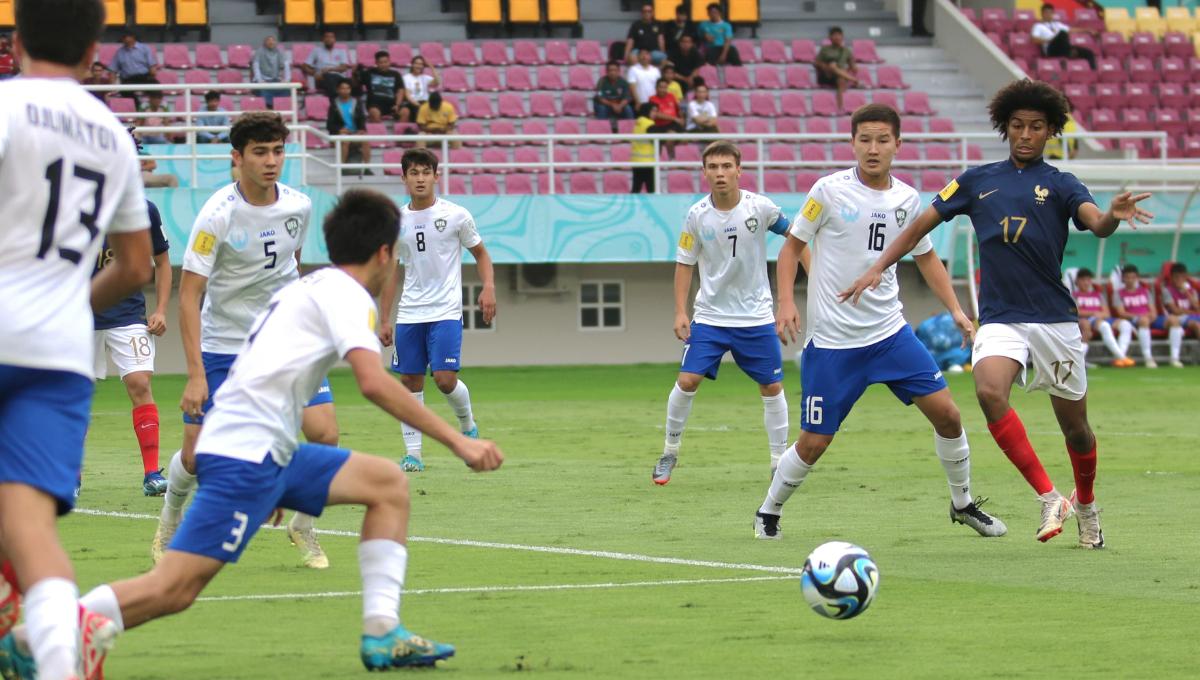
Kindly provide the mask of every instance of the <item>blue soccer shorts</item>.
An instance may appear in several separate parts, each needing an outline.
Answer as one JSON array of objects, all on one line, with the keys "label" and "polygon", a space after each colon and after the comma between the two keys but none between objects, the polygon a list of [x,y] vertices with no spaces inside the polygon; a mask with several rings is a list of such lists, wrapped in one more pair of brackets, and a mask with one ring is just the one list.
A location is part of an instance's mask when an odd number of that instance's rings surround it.
[{"label": "blue soccer shorts", "polygon": [[287,467],[282,467],[269,455],[258,463],[200,452],[196,455],[196,468],[199,486],[193,501],[170,544],[169,549],[205,556],[224,562],[236,562],[260,526],[269,519],[274,510],[280,507],[319,517],[327,502],[331,481],[349,458],[350,450],[316,444],[300,444]]},{"label": "blue soccer shorts", "polygon": [[925,396],[946,388],[947,384],[933,358],[916,337],[911,328],[906,325],[895,334],[879,342],[861,348],[841,349],[818,348],[810,341],[801,356],[802,410],[801,428],[805,431],[829,435],[836,433],[854,405],[870,384],[886,384],[898,399],[906,405],[911,404],[914,398]]},{"label": "blue soccer shorts", "polygon": [[[202,361],[205,369],[208,388],[208,397],[203,406],[203,413],[207,413],[212,408],[214,395],[226,379],[231,368],[238,355],[202,352]],[[333,403],[333,397],[330,384],[327,377],[321,383],[312,399],[306,404],[306,408],[323,404]],[[183,419],[184,424],[203,425],[203,415],[195,417],[185,413]]]},{"label": "blue soccer shorts", "polygon": [[81,472],[85,439],[89,422],[94,386],[90,378],[71,372],[0,365],[0,482],[20,483],[42,491],[56,500],[58,515],[67,514],[74,506],[74,491]]},{"label": "blue soccer shorts", "polygon": [[[1196,314],[1184,314],[1178,316],[1180,324],[1186,330],[1188,324],[1192,322],[1200,322],[1200,315]],[[1162,314],[1155,318],[1150,327],[1155,330],[1167,330],[1166,320],[1168,315]]]},{"label": "blue soccer shorts", "polygon": [[768,385],[781,382],[783,378],[783,367],[781,346],[773,324],[748,327],[721,327],[693,322],[689,339],[684,346],[680,371],[702,375],[714,381],[717,377],[721,361],[726,352],[732,353],[736,365],[759,385]]},{"label": "blue soccer shorts", "polygon": [[395,325],[394,348],[391,369],[395,373],[405,375],[424,375],[427,370],[436,371],[452,371],[456,372],[460,370],[463,327],[461,318],[431,322],[409,323],[399,323]]}]

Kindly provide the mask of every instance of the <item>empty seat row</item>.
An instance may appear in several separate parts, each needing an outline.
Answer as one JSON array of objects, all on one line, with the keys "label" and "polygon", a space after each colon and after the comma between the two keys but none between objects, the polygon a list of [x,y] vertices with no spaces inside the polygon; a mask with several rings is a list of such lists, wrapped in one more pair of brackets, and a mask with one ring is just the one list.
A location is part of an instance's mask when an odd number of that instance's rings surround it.
[{"label": "empty seat row", "polygon": [[[1071,45],[1089,50],[1099,57],[1113,57],[1121,60],[1133,56],[1153,59],[1165,56],[1173,56],[1186,59],[1198,55],[1197,38],[1200,34],[1169,33],[1161,40],[1148,33],[1135,33],[1132,41],[1127,41],[1123,35],[1109,32],[1101,35],[1099,41],[1085,33],[1071,33],[1069,38]],[[1042,50],[1028,33],[1013,32],[1008,34],[987,33],[988,38],[1007,52],[1010,56],[1029,60],[1042,57]]]},{"label": "empty seat row", "polygon": [[[1168,32],[1190,33],[1200,28],[1200,15],[1195,15],[1186,7],[1169,7],[1163,16],[1156,7],[1138,7],[1132,17],[1124,7],[1107,7],[1103,19],[1094,9],[1077,7],[1069,21],[1061,11],[1055,11],[1055,20],[1088,30],[1118,32],[1128,36],[1140,31],[1160,36]],[[970,8],[961,8],[964,15],[982,30],[998,32],[1018,31],[1029,32],[1034,23],[1041,21],[1040,14],[1031,9],[1015,9],[1010,17],[1004,8],[985,8],[978,13]]]},{"label": "empty seat row", "polygon": [[1145,58],[1132,57],[1125,62],[1114,58],[1102,58],[1097,61],[1096,68],[1092,69],[1087,61],[1078,59],[1037,59],[1033,73],[1040,81],[1087,84],[1096,83],[1123,83],[1128,82],[1151,83],[1167,82],[1182,83],[1200,81],[1200,58],[1194,57],[1187,61],[1176,57],[1163,57],[1155,62]]}]

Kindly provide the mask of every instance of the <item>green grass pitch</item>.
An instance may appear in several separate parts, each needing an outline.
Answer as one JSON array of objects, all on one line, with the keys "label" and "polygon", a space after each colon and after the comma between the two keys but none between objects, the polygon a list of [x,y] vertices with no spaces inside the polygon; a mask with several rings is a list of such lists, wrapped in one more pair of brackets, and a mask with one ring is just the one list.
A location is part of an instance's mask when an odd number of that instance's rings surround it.
[{"label": "green grass pitch", "polygon": [[[519,670],[546,677],[1076,678],[1194,678],[1200,665],[1196,637],[1200,624],[1200,370],[1101,369],[1091,372],[1090,415],[1100,443],[1098,494],[1109,549],[1091,552],[1075,548],[1075,521],[1045,546],[1034,541],[1039,508],[1030,490],[991,440],[973,398],[970,375],[950,377],[973,447],[973,487],[1009,525],[1009,536],[986,540],[947,519],[948,494],[926,421],[876,386],[865,395],[816,469],[785,510],[782,542],[755,542],[751,523],[769,480],[760,400],[752,383],[730,365],[697,396],[673,481],[660,489],[648,479],[661,447],[665,401],[675,373],[670,365],[466,370],[482,434],[501,443],[508,461],[496,474],[473,475],[442,447],[426,442],[427,471],[413,476],[410,561],[401,618],[413,631],[458,645],[458,655],[435,672],[455,678],[502,677]],[[224,570],[190,611],[125,633],[107,664],[109,678],[348,678],[365,673],[357,657],[361,604],[354,537],[332,534],[322,539],[333,566],[323,573],[304,570],[282,531],[260,531],[240,563]],[[118,380],[99,383],[79,508],[110,513],[157,514],[162,500],[142,497],[140,465],[126,398]],[[851,622],[825,620],[806,608],[794,575],[813,546],[837,538],[866,546],[881,569],[881,590],[871,609]],[[152,520],[75,513],[60,525],[83,589],[148,569]],[[404,454],[399,426],[359,396],[348,373],[336,372],[333,383],[344,446],[397,459]],[[1051,476],[1065,494],[1072,486],[1069,462],[1045,395],[1015,392],[1014,401]],[[179,445],[181,377],[163,376],[153,383],[162,414],[163,463]],[[321,529],[356,532],[361,510],[335,507],[317,523]],[[793,370],[786,379],[795,435],[799,418],[799,384]],[[430,390],[433,409],[450,419],[447,404]]]}]

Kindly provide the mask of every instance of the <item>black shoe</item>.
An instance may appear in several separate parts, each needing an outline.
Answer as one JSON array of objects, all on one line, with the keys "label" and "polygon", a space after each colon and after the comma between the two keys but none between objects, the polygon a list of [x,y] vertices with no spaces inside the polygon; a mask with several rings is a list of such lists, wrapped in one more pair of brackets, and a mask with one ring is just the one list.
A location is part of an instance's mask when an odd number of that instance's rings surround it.
[{"label": "black shoe", "polygon": [[766,540],[778,540],[782,538],[781,529],[779,525],[780,515],[770,514],[756,511],[755,515],[754,530],[756,538]]}]

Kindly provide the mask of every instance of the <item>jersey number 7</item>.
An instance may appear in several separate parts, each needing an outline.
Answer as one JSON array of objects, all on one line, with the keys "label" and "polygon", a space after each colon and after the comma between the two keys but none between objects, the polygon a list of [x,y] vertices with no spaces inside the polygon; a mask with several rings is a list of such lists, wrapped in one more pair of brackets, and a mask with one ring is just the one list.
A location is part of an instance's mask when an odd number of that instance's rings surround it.
[{"label": "jersey number 7", "polygon": [[[43,222],[40,245],[37,255],[37,259],[45,259],[55,240],[55,231],[58,220],[63,186],[64,159],[60,158],[48,166],[45,172],[45,178],[50,184],[50,194],[46,212]],[[97,220],[102,208],[105,177],[103,173],[80,166],[75,166],[73,172],[75,178],[94,183],[92,212],[79,212],[79,223],[89,232],[89,238],[85,248],[99,235]],[[79,264],[82,258],[82,251],[59,246],[57,250],[60,257],[74,264]]]}]

